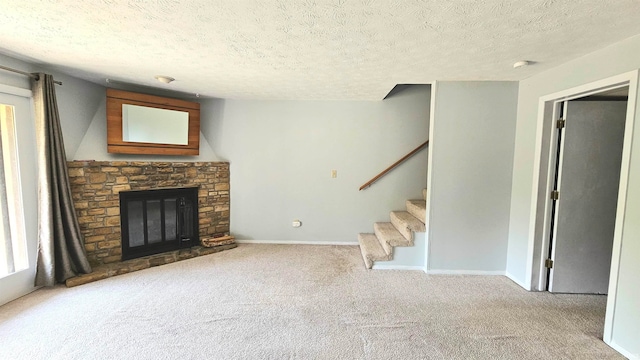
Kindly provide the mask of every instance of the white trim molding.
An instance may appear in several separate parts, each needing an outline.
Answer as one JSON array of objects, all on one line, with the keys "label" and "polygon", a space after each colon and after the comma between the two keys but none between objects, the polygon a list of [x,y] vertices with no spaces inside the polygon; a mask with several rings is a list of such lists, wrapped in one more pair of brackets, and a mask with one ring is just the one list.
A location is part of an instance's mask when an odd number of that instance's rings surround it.
[{"label": "white trim molding", "polygon": [[357,246],[360,244],[357,242],[351,242],[329,241],[313,241],[275,240],[236,240],[236,243],[241,244],[266,244],[289,245],[327,245],[350,246]]},{"label": "white trim molding", "polygon": [[399,270],[408,271],[406,270],[415,271],[423,271],[425,267],[421,266],[417,266],[399,265],[394,265],[374,264],[372,268],[372,270]]},{"label": "white trim molding", "polygon": [[506,271],[504,275],[512,281],[523,288],[528,291],[532,291],[530,284],[526,284],[517,279],[517,278],[507,271]]},{"label": "white trim molding", "polygon": [[536,219],[538,208],[546,213],[548,205],[538,203],[538,186],[540,179],[540,167],[548,164],[541,164],[542,152],[550,149],[542,149],[544,112],[544,103],[549,102],[556,102],[565,101],[594,94],[606,90],[629,85],[627,109],[623,147],[618,199],[616,214],[616,221],[613,239],[613,250],[603,336],[604,342],[627,357],[638,359],[638,354],[629,354],[615,344],[613,337],[614,318],[618,293],[618,279],[621,253],[622,249],[622,235],[625,224],[625,219],[627,192],[629,185],[629,174],[632,143],[637,104],[636,103],[640,71],[635,70],[547,95],[539,98],[535,150],[534,168],[532,186],[528,241],[527,267],[525,281],[529,284],[529,288],[533,287],[531,274],[535,271],[540,273],[540,280],[538,285],[543,284],[543,270],[540,263],[541,259],[534,259],[535,248],[542,245],[543,241],[537,242],[535,237]]},{"label": "white trim molding", "polygon": [[436,97],[438,82],[434,81],[431,85],[429,128],[428,141],[429,139],[427,169],[426,200],[425,198],[426,206],[426,212],[425,223],[426,231],[424,235],[425,239],[425,264],[424,269],[425,273],[429,267],[430,261],[430,248],[432,229],[430,225],[432,216],[431,207],[431,195],[433,191],[433,185],[432,176],[433,172],[434,136],[435,121]]},{"label": "white trim molding", "polygon": [[23,97],[30,98],[33,96],[31,90],[12,86],[8,85],[0,84],[0,93],[2,93]]},{"label": "white trim molding", "polygon": [[505,276],[505,271],[501,270],[494,271],[474,270],[426,270],[425,272],[430,275],[470,275],[493,276]]},{"label": "white trim molding", "polygon": [[617,351],[625,357],[629,359],[630,360],[640,360],[640,354],[633,354],[621,347],[613,341],[612,342],[607,344],[608,345],[612,348]]}]

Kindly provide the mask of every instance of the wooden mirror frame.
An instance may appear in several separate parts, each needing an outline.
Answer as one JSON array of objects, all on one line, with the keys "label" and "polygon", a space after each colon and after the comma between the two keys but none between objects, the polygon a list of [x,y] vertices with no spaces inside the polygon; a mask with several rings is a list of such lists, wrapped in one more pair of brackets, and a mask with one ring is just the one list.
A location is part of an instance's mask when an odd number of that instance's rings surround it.
[{"label": "wooden mirror frame", "polygon": [[[200,104],[195,102],[118,90],[108,88],[106,93],[107,97],[106,103],[107,137],[107,153],[162,155],[199,155],[200,121]],[[183,145],[131,142],[123,142],[123,131],[122,104],[128,104],[154,108],[173,110],[187,112],[189,121],[188,130],[188,145]]]}]

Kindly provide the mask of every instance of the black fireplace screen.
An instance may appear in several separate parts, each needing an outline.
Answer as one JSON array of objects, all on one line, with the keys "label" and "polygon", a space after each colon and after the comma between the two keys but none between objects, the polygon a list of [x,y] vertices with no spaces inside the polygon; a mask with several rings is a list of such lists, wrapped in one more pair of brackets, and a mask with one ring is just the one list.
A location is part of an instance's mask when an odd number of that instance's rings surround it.
[{"label": "black fireplace screen", "polygon": [[193,186],[188,188],[157,189],[153,190],[120,192],[120,208],[122,243],[122,259],[126,260],[197,245],[199,241],[198,230],[198,188]]}]

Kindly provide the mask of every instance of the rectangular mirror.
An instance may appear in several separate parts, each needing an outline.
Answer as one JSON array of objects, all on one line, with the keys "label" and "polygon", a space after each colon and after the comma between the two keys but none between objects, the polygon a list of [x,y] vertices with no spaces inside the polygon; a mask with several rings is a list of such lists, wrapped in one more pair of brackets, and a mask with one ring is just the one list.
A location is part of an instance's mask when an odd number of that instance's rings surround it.
[{"label": "rectangular mirror", "polygon": [[122,104],[123,142],[137,142],[161,144],[188,145],[189,113],[184,111],[169,110],[128,104]]},{"label": "rectangular mirror", "polygon": [[107,149],[109,153],[163,155],[199,155],[200,123],[200,104],[195,102],[130,92],[112,89],[107,89]]}]

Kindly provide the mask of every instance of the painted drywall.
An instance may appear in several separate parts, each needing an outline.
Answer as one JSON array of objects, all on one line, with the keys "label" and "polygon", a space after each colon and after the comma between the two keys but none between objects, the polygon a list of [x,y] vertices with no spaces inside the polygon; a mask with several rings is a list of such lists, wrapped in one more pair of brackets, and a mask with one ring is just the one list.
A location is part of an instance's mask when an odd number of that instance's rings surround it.
[{"label": "painted drywall", "polygon": [[[537,119],[539,97],[640,68],[640,36],[635,36],[520,82],[518,100],[518,110],[513,168],[507,271],[514,280],[525,285],[530,282],[531,269],[527,269],[528,257],[529,230],[532,225],[532,196],[534,196],[533,181],[535,170]],[[640,307],[637,300],[640,296],[640,250],[640,226],[637,220],[640,216],[640,187],[629,185],[623,233],[616,308],[613,326],[613,341],[631,354],[640,354],[640,344],[637,340],[640,336]],[[629,184],[640,184],[640,147],[632,145],[631,164],[629,175]],[[637,143],[640,139],[640,112],[636,111],[635,126],[632,142]]]},{"label": "painted drywall", "polygon": [[[219,161],[218,157],[214,154],[206,139],[200,134],[200,156],[160,156],[138,155],[112,154],[107,153],[106,138],[106,87],[82,80],[39,65],[33,64],[0,54],[0,64],[27,72],[42,72],[54,75],[54,79],[64,84],[56,86],[56,95],[67,160],[88,160],[107,161],[120,160],[133,161],[137,160],[146,161]],[[30,80],[26,76],[0,70],[0,84],[27,89],[31,88]],[[164,90],[130,86],[126,87],[121,84],[113,84],[118,89],[133,90],[161,96],[175,96],[177,93]],[[179,98],[185,98],[184,94],[180,94]]]},{"label": "painted drywall", "polygon": [[[58,107],[67,160],[72,159],[100,103],[104,96],[104,87],[82,80],[67,75],[43,66],[32,64],[0,54],[0,64],[27,72],[42,72],[53,75],[54,79],[64,84],[55,86]],[[4,71],[0,71],[0,84],[8,85],[28,89],[32,88],[29,77]]]},{"label": "painted drywall", "polygon": [[428,234],[428,270],[439,270],[485,272],[503,272],[505,268],[509,217],[512,165],[518,86],[517,82],[437,82],[431,144],[432,153],[430,216]]},{"label": "painted drywall", "polygon": [[[27,76],[3,70],[0,70],[0,84],[10,86],[26,89],[31,89],[30,80]],[[31,72],[35,71],[35,67],[31,64],[25,62],[2,54],[0,54],[0,65],[18,70],[27,72]]]},{"label": "painted drywall", "polygon": [[[206,100],[202,102],[202,131],[218,156],[231,162],[231,231],[238,239],[263,240],[355,243],[359,232],[373,232],[373,223],[377,221],[389,221],[389,211],[403,210],[407,199],[420,199],[422,190],[426,185],[427,150],[423,150],[368,189],[357,191],[361,185],[426,140],[428,132],[430,97],[430,85],[411,87],[382,101],[280,101]],[[295,218],[303,223],[298,229],[291,226]],[[331,178],[332,169],[337,170],[337,178]]]}]

